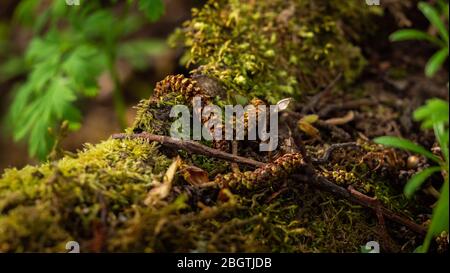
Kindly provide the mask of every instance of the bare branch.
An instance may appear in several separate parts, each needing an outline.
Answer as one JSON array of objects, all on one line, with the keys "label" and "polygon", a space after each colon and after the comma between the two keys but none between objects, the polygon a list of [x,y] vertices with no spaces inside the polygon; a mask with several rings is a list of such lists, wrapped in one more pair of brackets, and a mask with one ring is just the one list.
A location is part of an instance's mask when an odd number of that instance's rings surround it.
[{"label": "bare branch", "polygon": [[197,154],[214,157],[232,162],[238,163],[251,166],[257,167],[261,167],[265,165],[264,163],[247,158],[227,153],[220,150],[211,148],[194,141],[185,141],[166,136],[156,135],[144,132],[139,134],[116,134],[112,135],[113,140],[114,139],[140,138],[150,140],[148,141],[158,142],[164,146],[183,150]]}]

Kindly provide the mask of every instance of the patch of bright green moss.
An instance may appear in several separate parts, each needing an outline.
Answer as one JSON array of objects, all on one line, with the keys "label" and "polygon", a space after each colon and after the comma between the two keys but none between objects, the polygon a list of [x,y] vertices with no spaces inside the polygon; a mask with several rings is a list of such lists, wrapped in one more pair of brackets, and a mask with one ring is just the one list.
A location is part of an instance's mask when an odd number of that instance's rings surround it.
[{"label": "patch of bright green moss", "polygon": [[334,80],[341,72],[345,82],[349,83],[357,77],[365,65],[365,61],[358,47],[350,42],[349,33],[344,32],[349,25],[353,30],[363,26],[374,13],[374,9],[368,8],[363,1],[296,0],[290,1],[279,0],[267,1],[210,0],[201,10],[193,9],[193,19],[185,23],[183,29],[176,31],[171,41],[181,40],[187,49],[184,59],[189,67],[197,66],[199,72],[220,80],[232,95],[238,94],[246,96],[264,98],[272,103],[284,97],[298,97],[302,94],[319,90]]},{"label": "patch of bright green moss", "polygon": [[15,251],[45,251],[64,252],[64,243],[74,238],[81,243],[84,248],[88,248],[94,235],[95,226],[97,222],[108,227],[106,232],[122,222],[121,218],[127,217],[127,209],[133,205],[142,203],[152,183],[153,177],[162,173],[166,170],[171,161],[164,156],[159,154],[155,146],[139,140],[109,140],[96,145],[87,145],[84,151],[78,153],[75,158],[67,156],[56,162],[50,162],[38,167],[28,166],[21,170],[11,169],[5,171],[0,180],[0,252]]}]

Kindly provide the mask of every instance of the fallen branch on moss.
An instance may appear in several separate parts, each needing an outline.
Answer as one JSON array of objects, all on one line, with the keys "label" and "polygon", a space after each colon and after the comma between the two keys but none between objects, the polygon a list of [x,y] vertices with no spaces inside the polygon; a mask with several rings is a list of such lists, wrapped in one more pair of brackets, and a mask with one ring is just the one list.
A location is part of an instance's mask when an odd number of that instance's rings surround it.
[{"label": "fallen branch on moss", "polygon": [[[314,170],[311,170],[311,165],[305,164],[305,169],[308,175],[297,173],[293,174],[291,177],[337,196],[353,202],[376,211],[378,218],[380,218],[380,213],[390,220],[407,227],[411,230],[420,234],[426,234],[426,228],[382,206],[379,201],[360,192],[351,187],[346,189],[335,184],[324,177],[316,175]],[[185,141],[165,136],[156,135],[144,132],[139,134],[116,134],[112,136],[113,139],[142,138],[152,142],[158,142],[165,146],[183,150],[202,155],[214,157],[236,163],[239,163],[259,168],[266,166],[267,164],[261,162],[231,154],[212,148],[206,146],[194,141]],[[332,153],[338,148],[351,146],[355,146],[355,143],[341,143],[332,145],[325,153],[323,158],[319,159],[310,159],[314,163],[319,163],[326,162]]]},{"label": "fallen branch on moss", "polygon": [[185,150],[193,153],[223,159],[231,162],[243,164],[256,167],[261,167],[265,165],[264,163],[260,162],[250,159],[227,153],[220,150],[208,147],[200,144],[194,141],[184,141],[170,137],[166,136],[156,135],[144,132],[137,134],[116,134],[112,135],[112,139],[141,138],[154,142],[158,142],[165,146],[173,148]]}]

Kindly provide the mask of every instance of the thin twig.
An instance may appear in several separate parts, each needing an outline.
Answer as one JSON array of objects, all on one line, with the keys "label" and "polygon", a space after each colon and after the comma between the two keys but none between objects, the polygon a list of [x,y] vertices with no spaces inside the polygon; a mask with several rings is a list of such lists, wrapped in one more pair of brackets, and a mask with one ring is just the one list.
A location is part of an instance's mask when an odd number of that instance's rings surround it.
[{"label": "thin twig", "polygon": [[394,249],[392,243],[391,245],[392,240],[390,237],[386,226],[384,217],[382,209],[383,209],[382,203],[375,197],[370,197],[363,195],[359,192],[355,190],[352,186],[348,186],[348,191],[354,195],[355,197],[357,196],[362,199],[367,200],[364,202],[372,203],[375,208],[376,216],[377,216],[379,229],[378,231],[380,236],[383,243],[384,248],[390,251],[390,252],[394,252]]},{"label": "thin twig", "polygon": [[[233,140],[232,143],[232,152],[233,156],[238,156],[238,142],[237,140]],[[233,172],[237,173],[241,172],[240,171],[238,164],[236,162],[232,162],[234,163],[231,163],[231,167]]]},{"label": "thin twig", "polygon": [[421,226],[410,220],[402,217],[395,213],[384,207],[378,202],[373,202],[373,198],[371,198],[363,194],[351,187],[347,190],[355,200],[362,205],[368,205],[375,210],[381,211],[382,214],[387,218],[393,221],[409,227],[412,230],[422,234],[426,234],[426,231],[425,227]]},{"label": "thin twig", "polygon": [[186,140],[182,140],[166,136],[156,135],[144,132],[137,134],[116,134],[112,135],[112,139],[125,139],[130,138],[134,139],[139,138],[145,139],[149,141],[158,142],[163,145],[169,147],[177,149],[181,149],[187,151],[197,154],[223,159],[228,161],[252,166],[257,167],[261,167],[265,165],[264,163],[247,158],[230,154],[217,149],[214,149],[201,144],[194,141]]},{"label": "thin twig", "polygon": [[339,81],[342,77],[343,74],[340,72],[327,86],[324,90],[313,96],[309,101],[310,101],[302,110],[302,114],[305,114],[310,111],[314,109],[319,101],[324,97],[328,95],[333,89],[333,88]]},{"label": "thin twig", "polygon": [[[380,204],[374,204],[372,198],[352,188],[348,189],[338,186],[332,182],[321,176],[317,176],[315,180],[312,184],[342,198],[343,198],[358,204],[375,210],[380,212],[388,219],[395,222],[405,226],[414,231],[425,236],[426,232],[426,228],[384,207]],[[309,179],[305,182],[311,182]]]},{"label": "thin twig", "polygon": [[331,112],[339,110],[351,110],[358,109],[363,106],[372,106],[378,104],[372,100],[365,98],[360,99],[337,103],[325,107],[320,110],[318,114],[320,117],[324,117],[331,113]]}]

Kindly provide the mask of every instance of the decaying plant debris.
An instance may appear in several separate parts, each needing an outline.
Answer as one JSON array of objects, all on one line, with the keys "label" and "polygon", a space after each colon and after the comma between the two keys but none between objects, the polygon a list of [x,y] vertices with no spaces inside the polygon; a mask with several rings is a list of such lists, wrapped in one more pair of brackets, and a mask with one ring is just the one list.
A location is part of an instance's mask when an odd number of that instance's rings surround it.
[{"label": "decaying plant debris", "polygon": [[[356,41],[366,35],[362,29],[380,10],[367,8],[362,1],[309,1],[305,0],[279,1],[211,1],[200,10],[194,10],[192,19],[176,32],[172,40],[187,47],[185,59],[193,70],[190,76],[172,75],[158,83],[151,98],[140,103],[134,125],[126,131],[127,135],[146,133],[168,136],[170,107],[176,104],[190,105],[193,96],[202,96],[204,102],[217,104],[236,103],[237,95],[249,102],[272,103],[289,96],[301,101],[280,115],[280,148],[274,153],[259,153],[256,142],[238,143],[238,156],[266,164],[258,170],[247,164],[238,164],[238,170],[232,168],[230,162],[216,157],[190,153],[185,150],[172,148],[140,138],[109,139],[95,145],[87,144],[81,152],[37,166],[6,170],[0,180],[0,252],[40,251],[49,252],[64,252],[67,241],[79,241],[82,252],[98,251],[167,252],[219,251],[236,252],[358,252],[367,241],[379,241],[384,252],[412,252],[421,242],[423,234],[386,218],[374,208],[367,208],[307,183],[300,183],[299,175],[313,179],[301,166],[307,164],[304,157],[324,159],[315,161],[313,174],[324,178],[345,190],[350,189],[366,196],[375,197],[378,204],[409,221],[425,227],[431,209],[407,200],[402,194],[402,187],[408,175],[422,164],[408,165],[408,154],[379,146],[369,142],[373,136],[391,133],[401,127],[398,105],[372,98],[372,106],[367,100],[374,88],[372,82],[350,85],[360,74],[366,62]],[[307,120],[301,110],[319,108],[319,104],[306,99],[306,95],[338,86],[334,79],[341,79],[339,85],[345,86],[345,96],[341,96],[334,109],[322,107],[318,117]],[[230,154],[230,143],[202,143]],[[331,144],[353,141],[353,146],[344,146],[325,155]],[[307,124],[316,134],[308,134],[299,124],[300,119]],[[377,132],[380,123],[385,123],[384,132]]]}]

